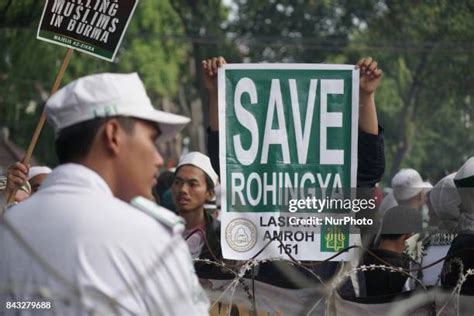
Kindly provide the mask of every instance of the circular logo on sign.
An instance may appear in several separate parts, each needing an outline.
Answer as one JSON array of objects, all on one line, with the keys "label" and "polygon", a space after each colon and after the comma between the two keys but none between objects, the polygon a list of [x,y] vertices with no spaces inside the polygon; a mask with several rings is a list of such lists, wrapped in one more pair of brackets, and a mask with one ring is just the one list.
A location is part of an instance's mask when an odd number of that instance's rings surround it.
[{"label": "circular logo on sign", "polygon": [[230,248],[238,252],[245,252],[251,249],[255,246],[257,239],[257,230],[255,225],[251,221],[244,219],[233,219],[227,226],[225,232],[226,240]]}]

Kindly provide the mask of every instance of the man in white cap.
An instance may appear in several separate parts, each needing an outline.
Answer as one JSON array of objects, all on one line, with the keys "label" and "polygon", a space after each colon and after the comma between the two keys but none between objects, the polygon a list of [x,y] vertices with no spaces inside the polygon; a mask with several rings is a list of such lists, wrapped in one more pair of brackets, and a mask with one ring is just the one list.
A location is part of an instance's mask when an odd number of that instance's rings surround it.
[{"label": "man in white cap", "polygon": [[[29,184],[28,179],[28,173],[29,169],[27,165],[23,164],[20,162],[16,162],[8,167],[7,174],[4,179],[4,186],[0,188],[5,205],[10,202],[12,205],[23,201],[27,199],[32,194],[30,182]],[[8,201],[9,197],[15,191],[13,201]],[[0,209],[0,217],[3,213],[3,209]]]},{"label": "man in white cap", "polygon": [[[4,207],[9,206],[6,204],[10,201],[7,201],[12,191],[12,184],[10,180],[9,181],[10,173],[8,175],[0,178],[0,216],[2,216]],[[25,180],[18,184],[15,184],[15,194],[12,202],[10,202],[10,205],[16,204],[25,200],[31,196],[32,192],[30,183],[26,179],[25,175]]]},{"label": "man in white cap", "polygon": [[[474,232],[474,196],[473,192],[474,184],[474,156],[468,159],[461,167],[456,174],[454,178],[454,182],[457,188],[461,201],[461,207],[462,211],[460,223],[459,227],[459,231],[470,231]],[[464,223],[467,226],[463,226]]]},{"label": "man in white cap", "polygon": [[17,196],[19,191],[26,186],[30,186],[30,191],[27,197],[20,200],[22,201],[30,196],[36,192],[49,173],[53,170],[46,166],[34,166],[30,168],[26,165],[19,161],[9,166],[8,171],[6,188],[5,192],[5,196],[8,197],[13,190],[18,190],[15,195],[15,202],[19,202]]},{"label": "man in white cap", "polygon": [[[389,195],[385,197],[379,209],[379,216],[383,219],[387,210],[398,205],[410,208],[415,212],[419,212],[423,219],[423,227],[427,229],[429,222],[429,211],[426,204],[427,200],[427,193],[433,186],[428,182],[424,182],[419,172],[414,169],[406,168],[396,173],[391,182],[392,190],[392,197]],[[419,234],[415,234],[406,241],[408,247],[407,251],[413,259],[417,261],[421,260],[421,240],[423,236]]]},{"label": "man in white cap", "polygon": [[429,219],[428,210],[426,205],[427,199],[427,193],[433,186],[428,182],[424,182],[416,169],[406,168],[408,169],[402,169],[393,177],[391,182],[392,192],[385,196],[379,208],[379,215],[382,219],[387,210],[397,205],[406,206],[419,211],[422,212],[425,228],[428,224]]},{"label": "man in white cap", "polygon": [[209,303],[198,282],[186,244],[181,235],[184,228],[181,219],[143,197],[150,197],[156,174],[163,161],[156,147],[156,140],[170,138],[189,122],[188,118],[155,110],[152,105],[137,74],[99,74],[80,78],[61,89],[48,100],[45,110],[56,135],[56,150],[60,165],[50,174],[35,195],[10,209],[0,226],[0,282],[2,301],[49,301],[54,314],[65,315],[93,314],[98,315],[206,315]]},{"label": "man in white cap", "polygon": [[[460,215],[460,198],[454,183],[455,172],[439,180],[430,192],[428,197],[430,209],[433,213],[433,217],[437,226],[435,230],[429,230],[429,235],[423,241],[423,257],[420,266],[428,266],[446,256],[452,242],[457,233],[457,228]],[[422,270],[422,280],[425,285],[429,286],[438,284],[443,264],[443,261]]]},{"label": "man in white cap", "polygon": [[[442,279],[442,285],[449,287],[456,287],[459,281],[460,275],[465,275],[467,271],[474,268],[474,157],[470,157],[461,167],[457,172],[454,178],[454,182],[460,199],[458,226],[458,235],[453,241],[447,254],[452,258],[456,258],[462,262],[463,271],[460,271],[460,265],[453,260],[449,260],[445,261],[443,269],[446,273]],[[473,295],[474,291],[474,278],[469,275],[461,287],[461,294]]]},{"label": "man in white cap", "polygon": [[199,239],[194,237],[194,235],[199,236],[199,233],[206,233],[206,226],[214,222],[210,216],[205,211],[204,207],[207,202],[212,200],[215,196],[215,188],[218,182],[218,176],[212,167],[209,157],[199,152],[191,152],[182,156],[176,168],[174,180],[171,189],[174,204],[179,215],[185,219],[186,225],[185,237],[188,241],[192,255],[196,258],[200,256],[204,243],[204,238],[200,239],[196,245],[190,244],[190,240]]},{"label": "man in white cap", "polygon": [[[212,200],[215,196],[215,188],[218,183],[218,176],[211,164],[209,157],[199,152],[191,152],[182,156],[176,168],[174,181],[171,188],[174,203],[178,214],[184,218],[186,223],[185,239],[186,239],[193,258],[208,259],[214,261],[222,261],[222,253],[220,245],[220,222],[205,211],[204,207],[207,202]],[[198,276],[205,278],[211,278],[216,276],[212,273],[218,271],[207,265],[197,264],[195,265]]]},{"label": "man in white cap", "polygon": [[52,171],[49,167],[45,166],[32,166],[29,171],[27,179],[31,186],[32,190],[32,194],[36,193],[41,185],[44,181],[46,178]]},{"label": "man in white cap", "polygon": [[409,168],[405,169],[401,169],[393,178],[391,182],[394,197],[399,205],[407,206],[414,209],[418,209],[422,207],[426,202],[426,188],[427,184],[423,182],[423,181],[420,175],[416,170]]}]

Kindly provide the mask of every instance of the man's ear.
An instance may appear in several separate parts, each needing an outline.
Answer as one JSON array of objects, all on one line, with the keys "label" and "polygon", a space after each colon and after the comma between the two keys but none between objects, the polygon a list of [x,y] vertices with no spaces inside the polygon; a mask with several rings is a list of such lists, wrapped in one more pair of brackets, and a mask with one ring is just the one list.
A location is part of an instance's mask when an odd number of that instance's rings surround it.
[{"label": "man's ear", "polygon": [[120,152],[120,145],[122,141],[124,134],[119,122],[115,119],[110,119],[104,124],[103,128],[102,137],[105,149],[109,154],[115,155]]},{"label": "man's ear", "polygon": [[206,200],[208,201],[212,201],[215,196],[215,191],[213,190],[207,190],[206,193]]},{"label": "man's ear", "polygon": [[418,194],[417,199],[420,205],[422,205],[426,203],[427,199],[427,195],[425,191],[423,190]]}]

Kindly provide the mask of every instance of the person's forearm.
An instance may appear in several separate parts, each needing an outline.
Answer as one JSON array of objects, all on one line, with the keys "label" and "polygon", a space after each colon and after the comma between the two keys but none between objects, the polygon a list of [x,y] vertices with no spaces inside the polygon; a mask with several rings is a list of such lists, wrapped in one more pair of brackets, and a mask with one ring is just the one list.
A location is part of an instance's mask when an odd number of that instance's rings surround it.
[{"label": "person's forearm", "polygon": [[378,122],[375,104],[375,98],[374,93],[368,94],[361,93],[359,97],[360,98],[359,117],[359,126],[360,130],[373,135],[378,135]]},{"label": "person's forearm", "polygon": [[209,124],[211,131],[215,131],[219,130],[218,107],[218,97],[217,92],[215,93],[210,93],[209,100]]}]

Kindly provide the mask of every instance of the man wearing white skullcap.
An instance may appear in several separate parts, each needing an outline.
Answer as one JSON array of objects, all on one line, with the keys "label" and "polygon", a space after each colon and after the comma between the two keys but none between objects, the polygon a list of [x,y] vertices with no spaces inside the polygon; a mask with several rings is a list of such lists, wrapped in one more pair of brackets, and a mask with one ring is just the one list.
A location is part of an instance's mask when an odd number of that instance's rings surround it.
[{"label": "man wearing white skullcap", "polygon": [[10,196],[10,192],[15,191],[14,204],[25,200],[35,193],[47,176],[52,170],[46,166],[35,166],[28,169],[28,166],[19,161],[9,166],[8,171],[6,186],[4,194],[6,199]]},{"label": "man wearing white skullcap", "polygon": [[[406,206],[415,210],[419,210],[421,213],[426,201],[426,192],[432,187],[430,183],[423,181],[420,175],[416,170],[409,168],[405,169],[398,171],[392,179],[391,184],[392,191],[384,197],[379,208],[379,215],[382,220],[387,210],[398,205]],[[424,215],[426,225],[428,220],[428,210],[427,209]]]},{"label": "man wearing white skullcap", "polygon": [[31,168],[19,161],[9,166],[6,178],[5,179],[5,186],[0,192],[4,190],[3,194],[6,200],[10,196],[11,192],[15,191],[15,194],[13,202],[15,204],[24,201],[37,191],[39,187],[46,177],[52,170],[48,167],[42,166],[40,167],[36,166]]},{"label": "man wearing white skullcap", "polygon": [[[186,220],[186,227],[185,236],[193,258],[208,259],[214,261],[218,261],[222,260],[222,253],[220,245],[220,222],[205,211],[204,206],[207,201],[211,201],[215,196],[215,188],[218,183],[218,176],[211,164],[209,157],[199,152],[191,152],[181,157],[175,172],[175,178],[171,188],[174,202],[177,212]],[[217,273],[221,274],[218,270],[211,266],[196,262],[195,266],[198,276],[202,278],[215,278]]]},{"label": "man wearing white skullcap", "polygon": [[426,191],[432,186],[428,183],[423,181],[420,175],[417,171],[413,169],[408,168],[406,169],[401,169],[393,178],[391,182],[391,186],[393,190],[394,199],[395,198],[399,205],[402,205],[417,209],[424,205],[426,201]]},{"label": "man wearing white skullcap", "polygon": [[457,188],[461,201],[461,214],[458,228],[460,232],[469,232],[474,235],[474,157],[471,157],[466,161],[456,174],[454,178],[454,182]]},{"label": "man wearing white skullcap", "polygon": [[[30,197],[32,193],[31,186],[29,182],[25,180],[18,184],[14,184],[9,180],[10,174],[9,172],[8,175],[9,176],[1,177],[0,182],[0,207],[3,207],[0,210],[0,217],[4,206],[9,207],[13,205],[23,201]],[[13,190],[12,187],[14,186],[15,193],[13,201],[7,201],[10,195]],[[10,202],[10,204],[6,203]]]},{"label": "man wearing white skullcap", "polygon": [[[451,260],[445,261],[443,269],[448,272],[442,277],[442,286],[454,287],[458,284],[460,275],[466,274],[469,269],[474,269],[474,178],[474,157],[470,157],[457,172],[454,178],[455,185],[460,198],[459,216],[458,223],[458,235],[453,241],[447,255],[456,258],[462,262],[463,271],[460,271],[459,263],[455,263]],[[461,289],[461,294],[473,295],[474,291],[474,279],[468,276]]]},{"label": "man wearing white skullcap", "polygon": [[46,178],[52,171],[49,167],[45,166],[34,166],[30,168],[27,178],[31,186],[32,190],[32,194],[35,193]]},{"label": "man wearing white skullcap", "polygon": [[[192,260],[182,234],[184,227],[182,219],[149,200],[157,172],[164,161],[157,149],[156,141],[170,138],[189,122],[189,118],[155,110],[138,75],[105,73],[83,77],[68,84],[53,95],[47,102],[45,110],[56,137],[56,151],[60,165],[50,173],[38,192],[25,201],[11,208],[0,225],[0,283],[3,289],[13,289],[8,295],[8,300],[25,302],[37,299],[38,289],[44,289],[53,302],[48,313],[63,315],[207,315],[209,304],[193,269]],[[5,299],[0,292],[0,302]]]},{"label": "man wearing white skullcap", "polygon": [[441,230],[456,233],[458,228],[458,224],[460,215],[460,208],[461,200],[455,185],[454,180],[456,173],[453,173],[443,178],[434,186],[429,195],[430,208],[435,214],[438,219],[438,228]]},{"label": "man wearing white skullcap", "polygon": [[454,183],[455,172],[439,180],[429,193],[429,202],[430,210],[434,213],[433,217],[438,219],[436,230],[430,230],[428,236],[424,238],[423,244],[426,245],[423,250],[423,255],[420,262],[420,266],[431,266],[423,270],[422,280],[425,285],[429,286],[433,286],[438,284],[443,265],[443,261],[433,265],[431,264],[446,256],[452,241],[456,237],[458,223],[460,215],[460,198]]},{"label": "man wearing white skullcap", "polygon": [[[190,247],[191,253],[194,258],[198,258],[203,250],[206,254],[208,251],[204,245],[205,244],[204,235],[215,231],[211,225],[216,223],[205,211],[204,206],[207,201],[211,201],[215,196],[214,189],[218,182],[218,178],[217,174],[212,167],[209,157],[199,152],[191,152],[181,157],[175,172],[175,177],[171,189],[174,203],[178,214],[184,218],[186,223],[185,237]],[[221,236],[214,234],[209,235],[213,242],[216,242]],[[207,233],[207,228],[211,228]]]}]

